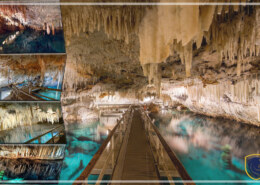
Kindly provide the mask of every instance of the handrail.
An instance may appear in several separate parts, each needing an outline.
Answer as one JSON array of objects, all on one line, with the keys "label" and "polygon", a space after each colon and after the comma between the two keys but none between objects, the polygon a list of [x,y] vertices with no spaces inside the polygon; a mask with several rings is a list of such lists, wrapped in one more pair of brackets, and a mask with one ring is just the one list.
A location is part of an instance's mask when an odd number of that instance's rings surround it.
[{"label": "handrail", "polygon": [[[95,154],[87,166],[83,171],[80,176],[76,179],[76,181],[80,181],[84,180],[89,176],[91,172],[98,160],[101,155],[107,146],[116,130],[120,124],[123,119],[123,116],[118,122],[111,132],[109,134],[105,141],[104,141],[99,149]],[[78,185],[83,184],[83,183],[74,182],[73,185]]]},{"label": "handrail", "polygon": [[[172,162],[176,168],[180,175],[183,180],[193,181],[192,180],[192,178],[191,178],[186,170],[180,161],[177,157],[176,155],[171,149],[167,143],[161,135],[157,127],[155,126],[150,118],[144,110],[143,110],[146,116],[150,122],[156,134],[165,150],[169,157]],[[195,185],[195,183],[193,182],[190,182],[185,184],[189,185]]]},{"label": "handrail", "polygon": [[13,88],[14,90],[22,93],[25,94],[25,95],[30,97],[36,100],[38,100],[47,101],[41,98],[30,94],[26,92],[21,89],[19,89],[15,86],[12,86],[12,90]]},{"label": "handrail", "polygon": [[38,136],[29,140],[26,142],[24,143],[27,144],[28,144],[36,140],[37,140],[43,136],[54,131],[55,130],[57,130],[64,127],[61,125],[60,125],[56,127]]}]

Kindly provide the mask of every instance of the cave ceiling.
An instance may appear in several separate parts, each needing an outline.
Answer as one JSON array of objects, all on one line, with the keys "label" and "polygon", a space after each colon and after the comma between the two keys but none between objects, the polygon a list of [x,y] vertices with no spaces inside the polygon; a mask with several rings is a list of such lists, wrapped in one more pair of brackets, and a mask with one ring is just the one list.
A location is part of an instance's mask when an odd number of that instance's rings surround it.
[{"label": "cave ceiling", "polygon": [[[161,79],[165,79],[175,82],[181,82],[187,79],[198,79],[205,85],[218,83],[222,81],[230,80],[235,83],[246,76],[258,73],[260,68],[259,63],[260,25],[259,8],[250,6],[81,6],[61,6],[63,19],[64,31],[66,39],[68,58],[67,64],[76,70],[78,74],[88,79],[98,79],[99,82],[115,84],[117,88],[139,88],[144,85],[151,84],[160,87]],[[74,65],[70,59],[78,61]]]}]

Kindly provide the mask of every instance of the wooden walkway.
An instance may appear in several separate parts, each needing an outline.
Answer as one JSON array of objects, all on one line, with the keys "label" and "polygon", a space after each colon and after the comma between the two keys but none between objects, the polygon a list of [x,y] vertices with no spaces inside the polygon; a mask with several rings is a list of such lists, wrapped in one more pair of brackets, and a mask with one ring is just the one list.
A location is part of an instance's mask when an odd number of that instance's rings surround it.
[{"label": "wooden walkway", "polygon": [[[8,87],[12,89],[12,93],[3,100],[16,100],[31,101],[35,101],[33,100],[40,101],[47,101],[49,100],[54,101],[58,101],[58,100],[53,98],[42,95],[43,94],[35,93],[42,89],[45,90],[58,91],[58,92],[62,91],[59,89],[55,89],[44,87],[31,87],[31,92],[29,92],[29,87],[25,86],[23,88],[19,88],[15,85],[11,85]],[[43,98],[47,98],[47,100],[45,99]]]},{"label": "wooden walkway", "polygon": [[[159,180],[159,176],[155,164],[150,146],[145,133],[144,125],[140,112],[135,110],[134,113],[132,121],[131,126],[130,132],[127,145],[126,147],[126,151],[123,163],[122,165],[124,167],[116,174],[113,174],[112,179],[113,180]],[[122,172],[119,176],[119,173]]]},{"label": "wooden walkway", "polygon": [[166,178],[171,185],[175,184],[173,179],[180,179],[189,181],[182,184],[187,185],[195,185],[183,166],[174,153],[160,134],[153,122],[141,106],[130,106],[130,108],[125,112],[120,120],[118,120],[116,125],[110,133],[90,162],[73,184],[75,185],[93,183],[89,181],[95,176],[94,180],[97,185],[101,184],[106,176],[108,176],[110,181],[108,184],[114,185],[115,184],[124,184],[134,182],[134,180],[136,185],[140,182],[147,184],[160,184],[161,180]]},{"label": "wooden walkway", "polygon": [[[35,137],[25,142],[25,144],[30,144],[36,141],[37,141],[38,144],[40,144],[44,143],[41,139],[48,134],[51,133],[52,137],[47,141],[45,143],[48,144],[53,144],[62,143],[60,144],[66,143],[65,133],[65,129],[63,125],[59,125],[55,127],[38,136]],[[56,133],[55,135],[53,134]]]}]

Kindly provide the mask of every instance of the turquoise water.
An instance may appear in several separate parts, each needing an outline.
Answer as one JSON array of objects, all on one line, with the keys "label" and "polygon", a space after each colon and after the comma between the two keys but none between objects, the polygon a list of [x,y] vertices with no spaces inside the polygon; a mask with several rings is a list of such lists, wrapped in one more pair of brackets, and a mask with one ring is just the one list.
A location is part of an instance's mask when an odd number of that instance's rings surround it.
[{"label": "turquoise water", "polygon": [[[43,95],[47,97],[51,97],[49,98],[55,99],[59,101],[60,100],[61,92],[57,91],[47,90],[39,90],[41,91],[37,91],[37,93]],[[57,81],[52,81],[52,79],[50,80],[49,78],[48,82],[50,83],[47,83],[43,86],[45,87],[55,89],[60,89],[62,88],[62,84],[60,82],[59,86]],[[36,95],[39,97],[43,98],[45,100],[50,100],[50,99],[40,96]]]},{"label": "turquoise water", "polygon": [[[60,91],[48,90],[42,90],[35,92],[37,93],[45,96],[47,96],[45,97],[43,97],[39,95],[35,95],[45,100],[50,100],[52,99],[48,99],[51,98],[56,100],[59,101],[60,99],[61,93]],[[57,89],[61,90],[62,88],[62,79],[59,84],[57,80],[54,81],[52,77],[46,77],[45,80],[45,84],[42,86],[45,87],[53,89]],[[0,100],[4,100],[6,97],[10,95],[11,91],[12,90],[6,87],[1,89],[0,90]],[[27,86],[28,82],[29,81],[24,81],[24,83],[18,84],[18,87],[22,88],[23,86]],[[47,97],[49,97],[49,98],[46,98]]]},{"label": "turquoise water", "polygon": [[[58,126],[57,124],[51,125],[53,124],[32,124],[34,125],[24,126],[19,126],[15,128],[11,129],[7,131],[1,131],[0,134],[0,144],[3,143],[7,144],[12,143],[24,143],[40,135]],[[52,134],[50,133],[48,133],[40,138],[41,142],[41,143],[45,143],[51,139],[52,138]],[[38,143],[38,140],[36,140],[31,143]],[[53,133],[54,136],[59,133],[55,132]]]},{"label": "turquoise water", "polygon": [[[60,100],[61,92],[49,90],[40,90],[42,91],[38,91],[37,93],[45,96],[48,97],[52,98],[56,100]],[[40,96],[36,95],[39,97],[40,97],[45,100],[50,100],[50,99]]]},{"label": "turquoise water", "polygon": [[108,128],[112,127],[106,125],[99,122],[91,122],[89,123],[81,123],[69,124],[66,126],[67,146],[65,154],[65,158],[63,163],[63,167],[60,176],[60,180],[75,180],[82,172],[88,164],[94,155],[98,150],[102,143],[107,137],[108,133]]},{"label": "turquoise water", "polygon": [[[45,143],[49,141],[52,137],[52,135],[53,134],[50,133],[46,134],[40,138],[40,142],[41,143]],[[33,142],[30,143],[38,144],[39,142],[38,140],[34,140]],[[55,132],[54,131],[53,136],[55,136],[59,133]]]},{"label": "turquoise water", "polygon": [[[254,153],[259,153],[260,145],[260,132],[259,128],[230,120],[224,119],[216,119],[199,115],[189,112],[179,112],[171,110],[167,110],[158,114],[151,115],[163,136],[169,145],[176,154],[183,164],[187,171],[194,180],[251,180],[246,174],[244,170],[244,156]],[[66,126],[66,131],[67,145],[65,154],[65,158],[63,162],[59,177],[60,180],[75,180],[82,172],[98,150],[102,143],[106,138],[108,133],[108,129],[112,129],[115,123],[114,121],[104,119],[100,121],[86,121],[83,123],[68,123]],[[227,151],[231,154],[229,160],[225,160],[224,156],[227,155]],[[215,183],[196,183],[199,184],[217,184]],[[218,183],[219,185],[230,184],[232,183]],[[236,183],[245,185],[247,183]],[[249,183],[253,185],[258,183]],[[28,176],[27,179],[33,178]],[[21,176],[16,177],[21,179]]]},{"label": "turquoise water", "polygon": [[[192,179],[197,180],[252,180],[246,174],[244,167],[244,156],[251,154],[255,154],[260,152],[260,128],[226,119],[216,119],[203,116],[188,112],[181,112],[170,110],[151,115],[164,138],[183,164]],[[229,183],[221,183],[225,185]],[[248,184],[246,183],[238,183],[241,184]]]}]

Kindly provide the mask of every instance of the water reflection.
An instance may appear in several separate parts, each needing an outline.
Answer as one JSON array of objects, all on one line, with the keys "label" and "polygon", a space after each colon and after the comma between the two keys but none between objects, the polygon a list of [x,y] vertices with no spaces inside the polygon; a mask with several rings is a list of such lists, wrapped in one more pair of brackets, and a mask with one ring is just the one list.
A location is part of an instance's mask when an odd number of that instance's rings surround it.
[{"label": "water reflection", "polygon": [[61,171],[62,165],[62,160],[41,160],[19,159],[2,159],[4,158],[0,159],[0,166],[1,172],[3,175],[1,180],[10,180],[9,182],[20,180],[58,180]]},{"label": "water reflection", "polygon": [[[0,143],[25,143],[25,142],[30,140],[31,139],[41,135],[58,126],[60,125],[58,124],[51,124],[43,123],[41,124],[37,124],[22,126],[18,126],[12,129],[8,130],[0,131]],[[52,134],[50,133],[45,135],[41,138],[41,143],[45,143],[46,142],[52,138]],[[38,140],[35,140],[35,142],[38,142]]]},{"label": "water reflection", "polygon": [[260,128],[225,119],[217,119],[199,115],[189,112],[180,112],[173,110],[170,110],[159,113],[150,115],[156,120],[155,122],[164,138],[179,158],[191,176],[195,180],[251,180],[246,174],[244,170],[244,157],[249,154],[260,153]]},{"label": "water reflection", "polygon": [[0,53],[6,53],[4,54],[11,53],[65,53],[65,46],[64,42],[63,31],[58,31],[54,34],[56,35],[49,34],[51,35],[45,34],[43,32],[31,30],[25,30],[21,32],[14,32],[6,34],[2,34],[0,37]]},{"label": "water reflection", "polygon": [[80,123],[71,123],[66,125],[67,131],[67,147],[63,166],[60,177],[60,180],[75,180],[82,172],[88,164],[94,155],[98,150],[102,143],[107,137],[109,133],[109,130],[112,130],[116,123],[116,119],[119,117],[100,117],[99,120],[89,122],[86,120]]}]

